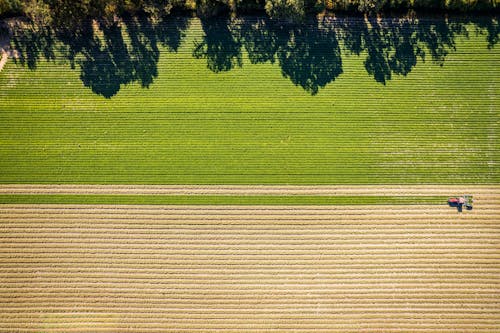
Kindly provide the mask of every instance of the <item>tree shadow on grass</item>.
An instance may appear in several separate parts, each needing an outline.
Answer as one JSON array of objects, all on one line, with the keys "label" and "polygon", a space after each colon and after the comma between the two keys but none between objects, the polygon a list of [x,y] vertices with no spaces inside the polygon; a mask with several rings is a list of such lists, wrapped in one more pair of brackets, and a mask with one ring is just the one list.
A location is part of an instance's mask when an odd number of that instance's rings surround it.
[{"label": "tree shadow on grass", "polygon": [[[240,54],[237,49],[239,45],[244,47],[252,64],[278,62],[283,76],[313,95],[339,77],[343,73],[341,49],[347,54],[353,54],[363,57],[365,70],[375,81],[384,85],[396,75],[407,76],[415,67],[419,61],[425,61],[429,59],[440,66],[444,65],[447,55],[455,50],[455,41],[458,36],[468,37],[467,25],[473,23],[480,34],[486,32],[488,48],[492,48],[498,41],[498,24],[496,18],[483,18],[475,21],[440,18],[418,19],[411,17],[389,19],[369,18],[335,18],[329,17],[313,18],[304,23],[296,24],[259,17],[245,17],[235,20],[218,21],[218,29],[205,30],[209,35],[207,44],[220,46],[210,48],[208,59],[223,59],[231,54]],[[208,67],[217,72],[222,68],[209,63]],[[219,45],[226,43],[232,45],[231,52]],[[224,66],[227,71],[235,66]]]},{"label": "tree shadow on grass", "polygon": [[158,74],[157,66],[160,54],[159,45],[168,47],[172,51],[176,51],[181,44],[184,32],[189,26],[188,18],[168,17],[154,23],[148,16],[125,17],[122,21],[110,22],[90,20],[82,20],[77,27],[73,26],[71,29],[47,27],[40,28],[27,23],[13,29],[14,33],[11,39],[11,46],[19,52],[18,62],[34,70],[40,60],[69,62],[71,68],[80,67],[80,77],[84,85],[90,88],[93,92],[106,98],[110,98],[118,93],[122,86],[137,81],[142,87],[147,88],[153,83]]},{"label": "tree shadow on grass", "polygon": [[205,35],[201,41],[195,41],[193,56],[198,59],[202,58],[207,59],[207,67],[212,71],[216,73],[219,72],[228,71],[236,67],[241,67],[242,65],[241,43],[232,33],[229,28],[229,20],[225,18],[202,18],[201,21],[203,30]]},{"label": "tree shadow on grass", "polygon": [[320,21],[315,20],[304,26],[291,29],[288,41],[280,46],[277,53],[282,73],[284,77],[288,78],[296,85],[300,86],[309,93],[313,95],[317,94],[320,88],[324,88],[328,84],[333,81],[343,72],[341,54],[336,32],[333,26]]},{"label": "tree shadow on grass", "polygon": [[121,86],[137,81],[143,88],[148,88],[158,76],[158,63],[160,55],[159,45],[167,46],[172,50],[177,50],[180,44],[183,30],[188,28],[186,20],[173,19],[173,22],[163,21],[158,24],[153,24],[147,17],[140,16],[126,18],[121,25],[115,24],[109,27],[102,27],[103,38],[94,37],[88,48],[81,51],[84,57],[80,62],[82,82],[96,93],[108,98],[114,96],[119,90]]},{"label": "tree shadow on grass", "polygon": [[487,47],[489,49],[493,49],[498,42],[499,42],[500,26],[498,17],[487,18],[483,17],[471,17],[466,23],[473,23],[476,29],[475,33],[482,35],[486,35]]},{"label": "tree shadow on grass", "polygon": [[463,24],[451,24],[444,19],[418,20],[410,18],[387,20],[372,19],[342,20],[341,25],[341,30],[345,31],[343,43],[347,53],[359,55],[366,53],[364,64],[366,70],[376,81],[385,85],[395,75],[407,76],[417,64],[419,60],[425,61],[427,52],[431,55],[432,60],[442,66],[445,60],[446,55],[455,48],[455,38],[466,31]]},{"label": "tree shadow on grass", "polygon": [[252,64],[271,62],[272,63],[278,62],[283,76],[313,95],[317,94],[319,90],[337,78],[342,72],[342,62],[339,44],[334,27],[316,18],[300,25],[266,19],[259,18],[257,19],[242,20],[236,23],[234,29],[245,48]]},{"label": "tree shadow on grass", "polygon": [[[343,72],[342,53],[363,57],[364,70],[376,81],[384,85],[396,75],[407,76],[420,61],[430,60],[443,67],[448,54],[455,51],[455,42],[458,36],[468,38],[470,33],[465,27],[472,23],[475,33],[485,36],[488,48],[494,48],[497,43],[500,28],[496,17],[451,19],[444,17],[418,19],[411,17],[386,19],[372,18],[346,18],[318,17],[299,24],[273,20],[266,17],[242,17],[235,19],[223,17],[201,19],[204,36],[194,43],[192,56],[199,59],[206,59],[208,68],[216,73],[229,71],[243,65],[242,47],[246,50],[251,64],[274,63],[279,65],[283,76],[312,95],[318,94],[320,90],[335,81]],[[96,94],[109,98],[117,94],[123,85],[137,82],[144,88],[150,87],[158,76],[159,46],[167,47],[169,52],[177,52],[189,27],[190,18],[180,16],[168,16],[154,19],[146,14],[117,20],[101,20],[81,19],[70,28],[38,27],[28,22],[23,22],[12,28],[11,47],[18,51],[19,57],[16,61],[34,71],[40,60],[67,61],[73,69],[79,66],[82,83]]]},{"label": "tree shadow on grass", "polygon": [[133,62],[131,55],[123,39],[121,26],[113,25],[102,30],[103,35],[102,39],[95,36],[86,41],[86,47],[80,51],[84,58],[77,60],[81,70],[80,77],[84,85],[90,88],[94,93],[99,94],[107,98],[114,96],[120,89],[122,85],[130,83],[135,77]]},{"label": "tree shadow on grass", "polygon": [[37,69],[39,61],[43,59],[50,61],[54,61],[56,59],[55,50],[56,38],[54,31],[49,27],[39,27],[27,21],[16,21],[10,29],[12,30],[12,35],[10,39],[11,48],[17,51],[17,57],[13,60],[32,70]]}]

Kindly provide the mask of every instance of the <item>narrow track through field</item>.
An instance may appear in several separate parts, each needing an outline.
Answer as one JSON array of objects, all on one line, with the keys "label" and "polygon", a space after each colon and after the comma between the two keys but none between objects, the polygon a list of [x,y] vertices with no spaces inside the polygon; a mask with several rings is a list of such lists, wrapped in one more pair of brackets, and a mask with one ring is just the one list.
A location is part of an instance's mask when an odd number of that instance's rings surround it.
[{"label": "narrow track through field", "polygon": [[496,185],[343,185],[329,185],[307,186],[285,185],[167,185],[63,185],[41,184],[0,184],[0,194],[42,194],[46,195],[55,194],[117,194],[140,195],[318,195],[383,195],[387,196],[408,195],[414,196],[423,195],[460,195],[466,193],[473,193],[475,197],[500,197],[500,186]]}]

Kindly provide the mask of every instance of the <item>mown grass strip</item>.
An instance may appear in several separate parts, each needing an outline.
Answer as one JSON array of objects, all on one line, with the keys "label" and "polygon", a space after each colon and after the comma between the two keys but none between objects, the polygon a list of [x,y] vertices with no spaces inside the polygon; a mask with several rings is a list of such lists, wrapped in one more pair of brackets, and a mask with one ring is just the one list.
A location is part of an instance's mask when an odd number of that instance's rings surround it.
[{"label": "mown grass strip", "polygon": [[138,204],[161,205],[388,205],[421,204],[442,204],[446,202],[447,197],[439,196],[421,196],[417,197],[407,196],[236,196],[214,195],[110,195],[0,195],[0,204],[114,204],[129,205]]}]

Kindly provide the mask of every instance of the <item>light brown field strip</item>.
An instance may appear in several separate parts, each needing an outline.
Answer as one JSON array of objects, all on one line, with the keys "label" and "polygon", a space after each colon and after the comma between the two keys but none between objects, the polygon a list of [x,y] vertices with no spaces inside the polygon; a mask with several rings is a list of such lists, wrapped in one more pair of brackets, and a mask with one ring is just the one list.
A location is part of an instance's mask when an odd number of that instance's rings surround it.
[{"label": "light brown field strip", "polygon": [[[367,206],[173,206],[143,205],[0,205],[0,332],[359,332],[498,332],[500,328],[500,205],[491,187],[481,193],[473,210],[460,213],[447,205]],[[401,189],[393,187],[385,190],[363,187],[358,193],[395,193]],[[417,193],[423,187],[413,187],[409,193]],[[428,187],[426,195],[438,193]]]},{"label": "light brown field strip", "polygon": [[0,49],[0,72],[2,71],[4,67],[7,62],[8,58],[8,56],[7,52],[2,49]]},{"label": "light brown field strip", "polygon": [[500,185],[494,185],[377,185],[353,185],[343,186],[339,185],[309,186],[260,185],[256,186],[232,185],[87,185],[15,184],[2,184],[0,188],[0,194],[98,194],[159,195],[323,195],[327,196],[334,195],[350,196],[355,195],[383,195],[387,196],[414,195],[428,196],[435,195],[453,195],[472,194],[476,197],[500,197]]}]

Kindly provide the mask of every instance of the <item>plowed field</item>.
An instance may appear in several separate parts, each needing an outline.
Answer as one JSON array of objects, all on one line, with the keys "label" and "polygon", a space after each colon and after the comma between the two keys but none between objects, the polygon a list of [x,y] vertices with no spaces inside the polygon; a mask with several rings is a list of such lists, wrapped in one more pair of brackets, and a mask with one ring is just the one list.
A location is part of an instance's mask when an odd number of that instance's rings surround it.
[{"label": "plowed field", "polygon": [[41,184],[0,184],[0,194],[38,194],[42,195],[61,194],[102,194],[155,195],[312,195],[316,196],[329,195],[350,195],[391,196],[460,195],[464,193],[474,193],[474,197],[482,199],[489,198],[500,198],[500,186],[494,185],[327,185],[311,186],[289,185],[103,185],[73,184],[69,185]]},{"label": "plowed field", "polygon": [[445,205],[425,206],[180,206],[0,205],[0,332],[181,332],[186,331],[265,332],[479,332],[498,331],[500,324],[500,204],[496,197],[477,198],[474,210],[461,213]]}]

